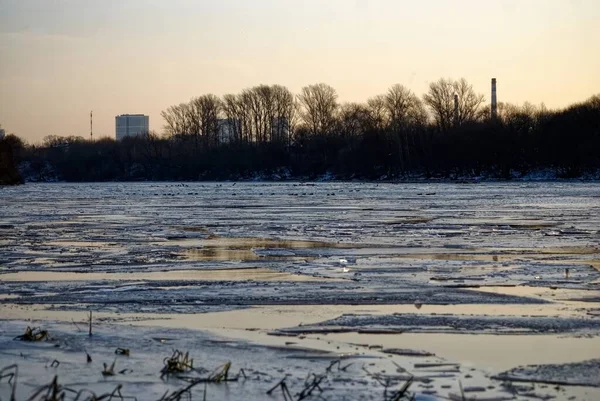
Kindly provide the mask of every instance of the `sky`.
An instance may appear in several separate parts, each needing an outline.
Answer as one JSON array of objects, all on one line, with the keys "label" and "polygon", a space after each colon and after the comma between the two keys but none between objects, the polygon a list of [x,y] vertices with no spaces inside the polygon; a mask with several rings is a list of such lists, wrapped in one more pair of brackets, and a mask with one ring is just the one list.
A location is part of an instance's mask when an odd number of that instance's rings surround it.
[{"label": "sky", "polygon": [[442,78],[466,78],[489,102],[490,78],[498,78],[498,101],[520,104],[526,101],[556,109],[600,93],[600,0],[101,0],[0,0],[0,125],[30,142],[39,142],[47,135],[89,135],[89,113],[94,112],[94,137],[115,136],[115,115],[139,112],[150,116],[150,129],[162,132],[161,110],[200,95],[235,93],[258,84],[282,84],[297,94],[303,86],[325,81],[338,90],[340,102],[363,101],[400,82],[421,96],[431,82]]}]

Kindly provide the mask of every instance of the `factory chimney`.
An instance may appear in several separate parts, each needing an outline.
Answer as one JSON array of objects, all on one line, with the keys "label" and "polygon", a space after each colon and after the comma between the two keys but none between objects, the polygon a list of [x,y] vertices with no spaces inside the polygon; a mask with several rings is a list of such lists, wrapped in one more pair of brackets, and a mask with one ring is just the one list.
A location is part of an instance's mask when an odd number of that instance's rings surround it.
[{"label": "factory chimney", "polygon": [[497,101],[496,82],[496,78],[492,78],[491,83],[491,116],[493,120],[497,118]]}]

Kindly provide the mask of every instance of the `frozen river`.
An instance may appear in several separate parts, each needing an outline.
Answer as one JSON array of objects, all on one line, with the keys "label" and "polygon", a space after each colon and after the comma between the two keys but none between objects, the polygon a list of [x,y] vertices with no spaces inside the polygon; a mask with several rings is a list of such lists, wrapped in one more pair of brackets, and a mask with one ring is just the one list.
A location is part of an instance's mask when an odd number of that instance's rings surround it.
[{"label": "frozen river", "polygon": [[[150,183],[36,184],[0,189],[0,298],[5,330],[14,329],[18,322],[29,318],[41,322],[67,322],[92,310],[108,323],[140,322],[170,330],[201,330],[270,346],[296,343],[332,353],[364,339],[369,350],[373,344],[400,345],[422,348],[462,362],[464,358],[504,370],[513,367],[509,358],[490,354],[488,360],[503,360],[496,365],[460,349],[456,336],[489,335],[490,341],[517,349],[532,335],[550,347],[567,341],[573,351],[540,356],[535,353],[513,353],[514,364],[579,362],[589,358],[600,358],[600,320],[600,183],[377,184],[373,183]],[[421,397],[455,394],[457,374],[433,387],[419,386]],[[551,369],[538,375],[584,384],[580,370]],[[410,338],[413,332],[430,339],[430,348]],[[501,397],[497,387],[476,394]],[[147,357],[157,350],[150,346],[143,349]],[[585,390],[569,395],[585,399]],[[482,372],[479,384],[491,378]],[[149,395],[165,390],[154,386]],[[135,335],[125,331],[123,341]],[[247,355],[254,355],[256,348],[248,348]],[[396,355],[402,364],[407,355]],[[319,343],[325,335],[331,341]],[[345,389],[338,388],[341,400]]]},{"label": "frozen river", "polygon": [[[483,285],[525,285],[585,289],[598,278],[598,245],[600,241],[600,184],[556,183],[452,185],[448,184],[278,183],[225,183],[197,184],[123,183],[115,184],[44,184],[2,189],[0,273],[6,273],[0,289],[14,293],[14,281],[41,281],[20,287],[21,292],[36,294],[21,302],[40,302],[77,308],[82,301],[102,308],[112,302],[119,311],[204,311],[209,306],[326,303],[401,304],[418,302],[430,304],[540,302],[498,295],[473,293],[462,288]],[[120,279],[117,283],[103,285],[103,291],[86,291],[81,294],[66,290],[73,279],[93,280]],[[250,279],[252,274],[266,273],[284,284],[264,285],[264,280],[239,282],[231,287],[229,280]],[[123,279],[141,280],[153,293],[123,289]],[[316,277],[328,281],[327,286],[313,284]],[[229,275],[215,274],[216,270],[233,269]],[[169,302],[156,294],[167,289]],[[127,273],[125,277],[101,273]],[[119,286],[119,291],[109,291],[109,286]],[[83,272],[95,275],[64,275]]]}]

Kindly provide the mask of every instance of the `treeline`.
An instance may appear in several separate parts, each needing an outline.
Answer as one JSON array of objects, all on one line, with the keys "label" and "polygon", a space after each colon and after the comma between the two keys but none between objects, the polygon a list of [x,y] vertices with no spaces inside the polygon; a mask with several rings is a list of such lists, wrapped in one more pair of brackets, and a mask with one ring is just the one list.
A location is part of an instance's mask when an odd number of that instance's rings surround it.
[{"label": "treeline", "polygon": [[597,172],[600,168],[600,95],[561,110],[551,111],[542,106],[499,104],[496,117],[492,115],[483,95],[477,94],[466,80],[442,79],[431,84],[427,93],[420,97],[401,85],[394,85],[386,93],[369,99],[364,103],[339,103],[335,89],[325,84],[306,86],[297,96],[284,87],[262,85],[220,98],[213,95],[204,95],[166,109],[162,114],[165,124],[163,134],[150,133],[118,142],[108,139],[91,142],[79,137],[47,137],[41,145],[23,145],[17,153],[21,168],[29,179],[57,179],[71,181],[244,179],[259,176],[310,179],[329,174],[338,179],[365,179],[421,177],[434,178],[489,176],[506,179],[540,169],[553,169],[560,177],[578,177],[587,172]]}]

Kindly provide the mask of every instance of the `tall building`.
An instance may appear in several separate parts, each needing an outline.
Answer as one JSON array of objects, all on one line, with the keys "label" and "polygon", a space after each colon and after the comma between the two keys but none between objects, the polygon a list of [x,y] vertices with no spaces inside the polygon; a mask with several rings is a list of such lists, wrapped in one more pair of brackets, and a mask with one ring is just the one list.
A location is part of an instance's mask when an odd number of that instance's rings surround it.
[{"label": "tall building", "polygon": [[5,136],[5,130],[0,128],[0,139],[3,139]]},{"label": "tall building", "polygon": [[148,133],[149,131],[149,116],[141,114],[123,114],[115,117],[116,125],[116,140],[122,140],[127,137],[130,137]]}]

